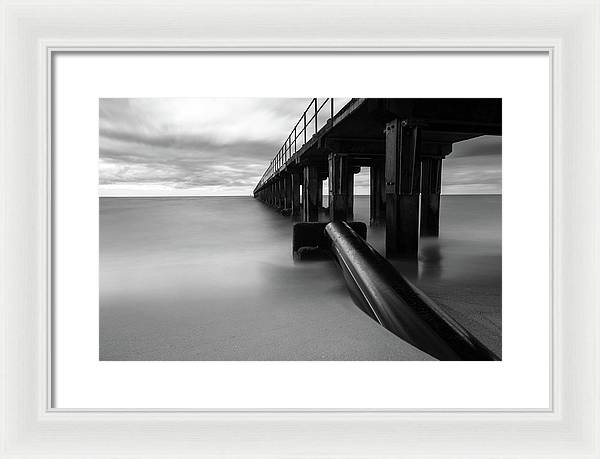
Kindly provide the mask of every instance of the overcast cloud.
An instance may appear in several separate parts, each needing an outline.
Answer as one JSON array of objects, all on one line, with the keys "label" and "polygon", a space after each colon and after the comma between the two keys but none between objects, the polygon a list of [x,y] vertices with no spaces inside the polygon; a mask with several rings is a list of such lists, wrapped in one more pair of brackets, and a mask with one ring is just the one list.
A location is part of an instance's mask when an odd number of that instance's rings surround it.
[{"label": "overcast cloud", "polygon": [[[179,195],[250,195],[265,169],[311,99],[269,99],[141,98],[137,99],[100,99],[99,108],[100,181],[99,188],[101,196]],[[443,163],[443,194],[501,193],[501,137],[486,136],[455,144],[453,152]],[[364,171],[356,177],[357,194],[368,194],[368,174]]]}]

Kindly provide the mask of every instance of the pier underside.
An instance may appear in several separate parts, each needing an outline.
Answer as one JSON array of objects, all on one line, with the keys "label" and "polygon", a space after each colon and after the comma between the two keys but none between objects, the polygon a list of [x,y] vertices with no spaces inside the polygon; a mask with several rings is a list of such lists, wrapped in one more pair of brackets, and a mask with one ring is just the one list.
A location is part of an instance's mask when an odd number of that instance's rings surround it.
[{"label": "pier underside", "polygon": [[[286,213],[301,217],[304,222],[317,222],[322,201],[322,182],[329,178],[329,217],[331,221],[352,220],[354,176],[363,167],[370,167],[370,224],[385,224],[385,254],[387,258],[416,259],[420,236],[434,237],[439,235],[440,197],[444,158],[451,153],[453,143],[484,135],[501,135],[501,99],[353,99],[338,112],[334,113],[333,100],[327,99],[321,103],[314,98],[314,111],[309,107],[284,144],[253,192],[256,198]],[[331,115],[327,122],[319,129],[317,111],[329,109]],[[302,185],[302,198],[300,202],[300,185]]]}]

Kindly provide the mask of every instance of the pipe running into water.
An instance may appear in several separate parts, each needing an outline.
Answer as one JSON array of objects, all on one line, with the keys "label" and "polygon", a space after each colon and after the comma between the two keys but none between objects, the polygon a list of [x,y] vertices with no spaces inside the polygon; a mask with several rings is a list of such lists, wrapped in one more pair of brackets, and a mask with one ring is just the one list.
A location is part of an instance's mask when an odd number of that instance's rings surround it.
[{"label": "pipe running into water", "polygon": [[468,331],[442,310],[430,299],[407,280],[382,256],[354,231],[350,227],[345,221],[328,223],[325,230],[331,244],[331,249],[339,264],[350,288],[364,312],[394,334],[439,360],[501,360]]}]

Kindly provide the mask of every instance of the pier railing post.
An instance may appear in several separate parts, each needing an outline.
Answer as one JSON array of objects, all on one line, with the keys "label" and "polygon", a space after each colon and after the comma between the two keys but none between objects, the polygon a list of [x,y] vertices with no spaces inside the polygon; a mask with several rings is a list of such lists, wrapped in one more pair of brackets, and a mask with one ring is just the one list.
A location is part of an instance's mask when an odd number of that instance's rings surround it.
[{"label": "pier railing post", "polygon": [[318,132],[318,109],[317,104],[318,106],[317,98],[315,98],[314,101],[315,106],[314,109],[314,120],[315,136]]},{"label": "pier railing post", "polygon": [[395,119],[386,125],[386,160],[385,169],[386,191],[386,257],[416,259],[418,252],[419,231],[418,233],[419,216],[420,167],[419,156],[419,128],[411,125],[406,121]]},{"label": "pier railing post", "polygon": [[421,162],[421,205],[420,234],[424,237],[435,237],[439,236],[439,223],[440,201],[441,184],[442,162],[442,158],[423,158]]},{"label": "pier railing post", "polygon": [[319,183],[318,170],[315,165],[305,165],[303,172],[303,199],[302,197],[303,205],[302,220],[306,222],[318,221],[318,187]]},{"label": "pier railing post", "polygon": [[381,224],[385,222],[385,209],[386,205],[385,182],[385,162],[375,161],[371,164],[370,171],[370,223],[373,225]]},{"label": "pier railing post", "polygon": [[328,158],[329,164],[329,205],[330,221],[336,221],[347,220],[352,217],[353,183],[353,172],[348,155],[337,153],[330,153]]}]

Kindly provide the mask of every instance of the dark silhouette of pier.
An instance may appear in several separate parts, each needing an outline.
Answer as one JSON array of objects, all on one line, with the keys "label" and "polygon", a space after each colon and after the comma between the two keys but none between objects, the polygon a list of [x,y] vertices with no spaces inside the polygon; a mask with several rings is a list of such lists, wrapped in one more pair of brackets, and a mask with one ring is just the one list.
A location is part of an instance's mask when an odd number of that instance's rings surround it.
[{"label": "dark silhouette of pier", "polygon": [[386,257],[416,259],[418,252],[419,236],[439,236],[440,195],[443,169],[443,159],[451,153],[453,143],[484,135],[501,135],[501,99],[352,99],[336,113],[334,98],[312,100],[269,165],[254,191],[254,197],[305,222],[317,221],[322,199],[322,182],[329,177],[329,216],[331,221],[353,220],[354,175],[363,167],[370,167],[370,224],[386,223]]},{"label": "dark silhouette of pier", "polygon": [[[498,360],[497,356],[412,284],[366,241],[365,223],[346,223],[353,219],[354,175],[363,167],[370,167],[370,224],[385,223],[385,249],[387,258],[417,259],[420,236],[439,237],[440,201],[443,159],[451,153],[453,143],[484,135],[501,135],[501,99],[352,99],[336,114],[334,99],[313,99],[268,167],[254,191],[254,197],[303,221],[294,226],[292,245],[295,259],[309,259],[329,253],[337,260],[355,302],[366,314],[396,335],[440,360]],[[329,178],[329,223],[317,223],[322,202],[322,183]]]}]

